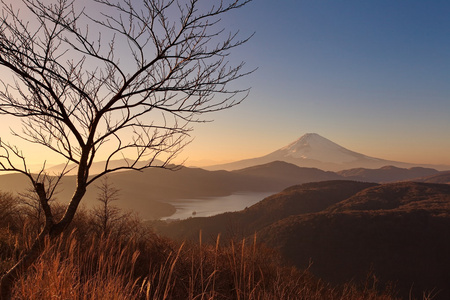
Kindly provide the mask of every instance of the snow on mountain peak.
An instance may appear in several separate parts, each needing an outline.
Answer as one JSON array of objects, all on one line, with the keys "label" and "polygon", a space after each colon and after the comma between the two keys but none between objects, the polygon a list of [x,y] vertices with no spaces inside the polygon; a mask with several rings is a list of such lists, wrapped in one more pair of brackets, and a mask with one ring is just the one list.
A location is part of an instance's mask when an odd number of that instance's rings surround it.
[{"label": "snow on mountain peak", "polygon": [[322,162],[343,163],[351,162],[366,156],[361,154],[351,151],[323,137],[316,133],[307,133],[292,143],[274,152],[285,157],[289,157],[322,161]]},{"label": "snow on mountain peak", "polygon": [[[266,164],[276,161],[282,161],[302,167],[311,168],[316,168],[331,171],[338,171],[357,168],[367,168],[374,169],[389,165],[404,168],[410,168],[418,165],[381,159],[364,155],[347,149],[315,133],[307,133],[295,141],[280,149],[263,156],[220,165],[212,166],[207,169],[212,170],[237,170],[254,166]],[[440,170],[448,170],[448,166],[446,166]]]}]

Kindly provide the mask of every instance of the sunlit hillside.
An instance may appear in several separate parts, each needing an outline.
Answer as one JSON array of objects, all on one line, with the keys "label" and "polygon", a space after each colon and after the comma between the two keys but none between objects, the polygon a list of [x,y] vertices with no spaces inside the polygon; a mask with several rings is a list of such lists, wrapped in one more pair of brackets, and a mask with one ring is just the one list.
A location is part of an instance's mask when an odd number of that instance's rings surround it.
[{"label": "sunlit hillside", "polygon": [[[179,243],[157,235],[148,227],[132,216],[109,207],[113,211],[107,223],[102,223],[102,209],[80,212],[66,235],[51,243],[47,243],[40,258],[34,263],[28,275],[19,279],[13,291],[14,299],[135,299],[331,299],[396,299],[395,290],[387,287],[378,287],[376,278],[369,276],[364,282],[349,282],[339,285],[332,285],[312,275],[307,268],[300,269],[284,264],[278,252],[260,244],[256,236],[240,240],[224,240],[218,235],[214,243],[204,243],[201,233],[196,242]],[[1,214],[0,223],[0,272],[14,264],[19,254],[28,249],[37,227],[42,221],[33,209],[7,194],[0,193]]]},{"label": "sunlit hillside", "polygon": [[450,237],[448,229],[450,225],[450,185],[440,184],[407,182],[384,184],[379,184],[349,181],[327,181],[293,186],[260,202],[240,212],[227,213],[208,218],[194,218],[168,224],[157,224],[158,231],[182,241],[187,238],[193,240],[198,232],[202,231],[204,236],[213,237],[219,233],[228,238],[250,237],[256,233],[259,241],[279,250],[284,261],[301,269],[308,267],[312,274],[335,284],[343,284],[351,280],[362,281],[370,271],[379,277],[379,283],[383,286],[395,282],[400,297],[407,298],[409,294],[419,298],[425,292],[433,293],[436,299],[448,299],[450,292],[448,285],[450,278],[447,271],[450,267]]}]

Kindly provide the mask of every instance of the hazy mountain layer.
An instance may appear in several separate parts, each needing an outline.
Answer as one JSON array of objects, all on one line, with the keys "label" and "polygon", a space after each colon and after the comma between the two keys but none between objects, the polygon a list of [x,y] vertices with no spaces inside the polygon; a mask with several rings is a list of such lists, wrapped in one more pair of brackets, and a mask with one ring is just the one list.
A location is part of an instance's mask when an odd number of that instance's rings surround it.
[{"label": "hazy mountain layer", "polygon": [[396,181],[407,180],[414,179],[412,178],[426,177],[439,174],[437,170],[431,168],[415,167],[407,169],[405,168],[400,168],[393,166],[385,166],[378,169],[357,168],[340,171],[335,173],[350,180],[360,180],[379,183]]},{"label": "hazy mountain layer", "polygon": [[367,156],[347,149],[315,133],[309,133],[304,135],[297,140],[286,146],[264,156],[255,158],[242,160],[230,163],[211,166],[204,168],[210,170],[235,170],[263,164],[275,161],[284,161],[302,167],[318,168],[323,170],[334,171],[338,171],[355,168],[380,168],[384,166],[390,165],[402,168],[408,168],[420,166],[423,167],[430,167],[441,170],[449,170],[450,166],[434,166],[408,163],[386,160]]},{"label": "hazy mountain layer", "polygon": [[428,176],[414,179],[414,181],[425,182],[431,183],[435,183],[450,184],[450,172],[440,172],[440,173],[433,175]]},{"label": "hazy mountain layer", "polygon": [[[142,172],[130,171],[119,172],[109,175],[109,181],[116,188],[120,190],[120,200],[114,204],[123,209],[136,211],[145,219],[157,219],[162,217],[169,216],[175,212],[175,208],[167,202],[176,199],[182,199],[225,196],[239,192],[273,192],[280,191],[287,187],[301,183],[350,178],[354,180],[379,182],[386,181],[395,181],[440,174],[437,170],[418,168],[410,169],[384,168],[376,170],[366,169],[350,170],[339,174],[314,168],[302,168],[285,162],[278,161],[231,172],[223,171],[211,171],[195,168],[183,168],[177,171],[172,171],[161,169],[148,169]],[[19,174],[0,175],[0,191],[23,192],[29,187],[25,177]],[[63,180],[56,196],[61,202],[66,203],[73,193],[73,189],[75,182],[75,176],[66,176]],[[89,187],[85,198],[82,202],[82,206],[91,207],[96,205],[97,190],[95,184]]]}]

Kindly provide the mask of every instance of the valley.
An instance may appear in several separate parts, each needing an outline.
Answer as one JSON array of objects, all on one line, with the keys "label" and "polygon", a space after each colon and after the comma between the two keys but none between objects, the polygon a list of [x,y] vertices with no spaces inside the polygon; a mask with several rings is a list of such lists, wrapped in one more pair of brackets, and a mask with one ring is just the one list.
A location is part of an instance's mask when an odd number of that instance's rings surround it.
[{"label": "valley", "polygon": [[450,277],[447,271],[450,267],[450,259],[448,255],[450,248],[450,186],[446,184],[407,182],[381,184],[339,180],[333,180],[292,186],[242,211],[226,213],[206,218],[192,218],[176,222],[167,223],[155,222],[153,225],[159,233],[177,240],[197,240],[200,231],[212,244],[219,233],[224,240],[252,239],[255,234],[259,242],[279,250],[286,263],[292,264],[301,269],[308,268],[316,276],[334,284],[342,284],[351,280],[362,283],[369,273],[377,277],[382,287],[393,284],[401,297],[406,299],[410,295],[419,298],[424,291],[434,291],[435,295],[434,299],[448,299],[450,295],[448,284]]},{"label": "valley", "polygon": [[[421,180],[429,182],[441,182],[449,179],[450,173],[428,168],[415,167],[408,169],[393,167],[385,167],[378,169],[367,169],[361,168],[339,172],[325,171],[315,168],[307,168],[280,161],[269,163],[233,171],[211,171],[198,168],[183,167],[176,171],[157,168],[150,168],[142,172],[130,171],[117,172],[108,176],[108,181],[119,190],[119,198],[115,205],[121,209],[138,213],[141,218],[149,220],[168,218],[175,213],[176,209],[171,202],[183,199],[205,199],[199,202],[199,208],[191,211],[201,210],[202,202],[211,197],[224,197],[239,193],[254,194],[280,191],[290,186],[303,183],[331,180],[349,180],[381,183],[408,180]],[[16,193],[23,192],[23,187],[28,185],[25,177],[18,174],[6,174],[0,176],[0,191]],[[76,176],[65,176],[58,187],[55,199],[64,204],[74,192],[69,188],[74,186]],[[97,205],[98,188],[95,186],[88,188],[83,204],[87,208],[91,208]]]},{"label": "valley", "polygon": [[[127,171],[112,173],[107,181],[119,191],[118,198],[113,205],[122,211],[135,214],[153,228],[157,234],[178,241],[198,241],[200,231],[205,244],[214,244],[219,235],[224,242],[256,239],[258,243],[277,250],[285,264],[308,270],[311,274],[332,284],[340,285],[350,281],[363,282],[369,273],[375,275],[382,289],[392,284],[401,297],[413,296],[419,298],[422,292],[433,292],[434,299],[448,299],[450,295],[448,287],[450,262],[447,254],[450,250],[450,172],[419,165],[403,167],[396,165],[384,165],[378,168],[358,167],[335,171],[294,164],[287,154],[284,159],[232,170],[213,170],[209,168],[181,167],[176,171],[159,168],[150,168],[141,172]],[[349,157],[357,157],[358,161],[372,159],[333,145],[317,135],[308,135],[282,150],[288,149],[308,165],[303,152],[305,148],[316,150],[314,158],[319,159],[321,153],[346,161],[342,166],[348,166]],[[6,174],[0,177],[0,191],[16,194],[27,184],[22,175]],[[76,176],[68,175],[63,178],[55,196],[57,202],[65,204],[73,192],[69,187],[75,185]],[[83,204],[84,210],[98,207],[98,188],[92,187],[87,192]],[[51,170],[56,173],[61,166],[55,166]],[[93,170],[101,171],[101,162]]]}]

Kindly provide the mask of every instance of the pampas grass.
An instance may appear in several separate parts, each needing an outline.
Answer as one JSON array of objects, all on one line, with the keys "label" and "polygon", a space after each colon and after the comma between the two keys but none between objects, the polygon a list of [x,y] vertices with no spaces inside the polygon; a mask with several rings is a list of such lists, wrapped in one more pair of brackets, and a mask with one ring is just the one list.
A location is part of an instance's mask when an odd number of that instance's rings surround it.
[{"label": "pampas grass", "polygon": [[68,235],[51,242],[47,242],[43,253],[30,271],[15,284],[14,299],[72,299],[107,300],[143,299],[147,300],[182,299],[198,300],[209,299],[379,299],[395,299],[391,293],[379,293],[375,286],[367,284],[361,289],[350,283],[341,287],[333,287],[313,277],[307,270],[301,271],[294,268],[282,267],[278,260],[276,252],[257,243],[256,236],[252,240],[231,241],[225,245],[221,245],[219,236],[214,245],[202,243],[201,237],[198,244],[177,244],[153,235],[154,240],[144,240],[133,237],[123,240],[117,240],[109,236],[96,236],[80,238],[80,234],[75,230]]}]

